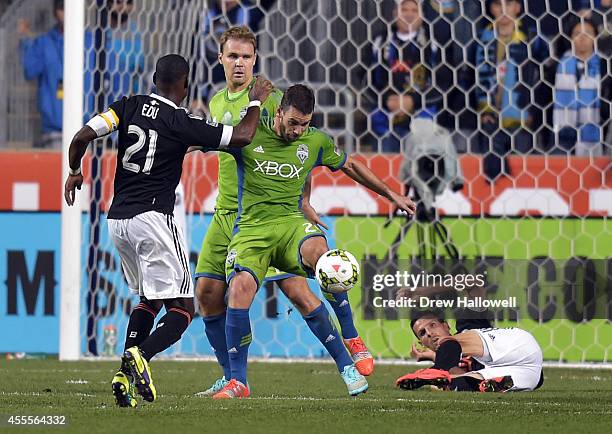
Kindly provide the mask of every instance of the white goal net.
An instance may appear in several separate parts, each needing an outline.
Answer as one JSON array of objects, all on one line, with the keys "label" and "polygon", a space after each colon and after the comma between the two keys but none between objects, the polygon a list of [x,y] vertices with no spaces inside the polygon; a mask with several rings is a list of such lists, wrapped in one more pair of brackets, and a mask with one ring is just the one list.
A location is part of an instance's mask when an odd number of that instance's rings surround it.
[{"label": "white goal net", "polygon": [[[207,99],[224,84],[223,71],[217,63],[218,36],[232,24],[248,24],[258,37],[258,70],[282,89],[298,81],[314,87],[317,99],[314,123],[331,134],[344,149],[355,154],[397,191],[409,184],[433,214],[420,217],[409,229],[406,218],[394,215],[388,203],[338,173],[318,169],[313,178],[312,203],[328,224],[330,245],[350,250],[363,264],[362,281],[349,293],[357,328],[376,358],[407,358],[413,338],[407,317],[396,311],[374,305],[376,296],[391,299],[397,286],[379,291],[372,286],[373,274],[396,272],[410,258],[458,258],[484,262],[489,271],[491,293],[498,289],[518,298],[518,308],[495,311],[497,325],[523,327],[535,333],[547,360],[569,362],[609,362],[612,345],[612,259],[612,190],[609,116],[610,94],[610,2],[423,0],[415,2],[341,0],[320,2],[304,0],[133,0],[126,15],[113,10],[113,0],[85,0],[84,116],[90,116],[125,94],[150,93],[155,59],[173,51],[188,58],[192,69],[189,100],[184,103],[206,113]],[[88,182],[82,225],[81,323],[80,346],[82,355],[117,355],[135,298],[128,293],[117,254],[108,237],[105,216],[112,197],[116,136],[94,143],[83,164]],[[296,311],[273,284],[261,287],[250,312],[254,337],[249,354],[264,357],[325,357],[324,350]],[[218,167],[215,154],[186,157],[183,176],[185,217],[192,272],[214,208]],[[194,356],[213,355],[199,316],[168,354]]]}]

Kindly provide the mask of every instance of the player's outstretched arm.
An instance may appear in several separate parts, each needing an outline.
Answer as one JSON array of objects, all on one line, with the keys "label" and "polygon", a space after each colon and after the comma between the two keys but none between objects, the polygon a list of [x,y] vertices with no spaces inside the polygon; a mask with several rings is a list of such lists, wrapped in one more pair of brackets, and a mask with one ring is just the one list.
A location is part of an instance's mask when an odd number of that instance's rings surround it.
[{"label": "player's outstretched arm", "polygon": [[322,220],[316,211],[310,203],[311,185],[311,175],[309,174],[305,182],[302,205],[302,210],[307,220],[316,225],[323,228],[328,229],[328,227]]},{"label": "player's outstretched arm", "polygon": [[249,144],[252,140],[255,134],[259,122],[260,112],[260,107],[263,101],[265,101],[273,89],[271,82],[263,77],[259,76],[249,92],[249,97],[250,101],[247,112],[241,122],[233,128],[231,139],[229,143],[229,147],[243,147]]},{"label": "player's outstretched arm", "polygon": [[265,100],[273,89],[272,83],[259,76],[249,92],[250,101],[246,114],[236,126],[218,125],[205,120],[199,116],[191,115],[184,111],[177,111],[177,116],[172,120],[173,130],[183,142],[190,145],[187,152],[192,152],[198,150],[203,151],[230,148],[240,148],[250,144],[256,132],[259,121],[261,102]]},{"label": "player's outstretched arm", "polygon": [[414,215],[416,208],[415,203],[409,198],[401,195],[395,192],[384,182],[379,178],[366,166],[362,163],[358,161],[352,156],[348,156],[347,161],[341,169],[345,174],[360,184],[386,198],[397,207],[410,215]]},{"label": "player's outstretched arm", "polygon": [[65,183],[65,187],[64,196],[67,204],[71,207],[74,203],[75,197],[75,190],[80,189],[83,182],[83,177],[81,171],[81,160],[86,150],[89,143],[98,137],[96,133],[90,126],[86,125],[76,133],[71,142],[69,149],[69,168],[70,172]]}]

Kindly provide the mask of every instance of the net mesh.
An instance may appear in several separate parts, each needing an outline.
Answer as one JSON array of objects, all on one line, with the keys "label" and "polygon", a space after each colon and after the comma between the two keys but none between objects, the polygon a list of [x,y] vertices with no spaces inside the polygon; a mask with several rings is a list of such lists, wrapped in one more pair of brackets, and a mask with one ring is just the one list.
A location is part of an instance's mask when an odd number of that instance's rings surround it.
[{"label": "net mesh", "polygon": [[[589,15],[597,25],[598,52],[603,60],[610,45],[609,18],[598,12],[600,3],[530,2],[518,11],[517,27],[497,45],[490,25],[501,12],[486,1],[424,1],[413,11],[414,2],[340,0],[333,2],[290,0],[264,1],[135,0],[128,11],[102,0],[86,2],[85,111],[87,117],[125,94],[150,92],[155,58],[173,51],[188,57],[193,71],[188,106],[206,115],[208,98],[224,84],[223,71],[217,63],[218,37],[231,24],[246,24],[258,35],[258,69],[280,88],[301,81],[315,88],[317,103],[314,123],[330,133],[345,150],[352,152],[398,192],[407,182],[428,206],[436,209],[460,257],[518,259],[583,257],[600,260],[610,257],[612,242],[610,176],[608,134],[610,87],[606,89],[605,62],[570,62],[568,28],[576,17]],[[389,218],[395,211],[386,203],[342,175],[317,169],[313,178],[312,203],[330,227],[330,247],[341,247],[385,270],[396,266],[397,258],[449,256],[445,240],[436,235],[431,222],[419,221],[407,232],[404,217]],[[117,255],[107,235],[105,216],[112,193],[115,137],[96,143],[85,165],[90,199],[83,231],[84,254],[82,324],[84,354],[114,354],[122,349],[111,341],[115,331],[122,342],[128,315],[136,300],[128,292]],[[303,320],[272,283],[260,289],[251,310],[254,338],[250,353],[266,357],[321,357],[325,350],[310,333]],[[599,318],[578,323],[567,319],[544,322],[527,319],[508,322],[508,315],[499,317],[498,325],[518,325],[532,331],[542,346],[546,359],[566,361],[608,361],[612,342],[608,311]],[[408,357],[413,338],[408,321],[370,305],[373,290],[363,277],[359,285],[349,293],[358,330],[376,357]],[[186,158],[183,178],[184,194],[177,199],[184,208],[192,271],[213,211],[218,167],[215,154]],[[198,318],[169,353],[185,355],[213,355]],[[573,79],[584,93],[573,98],[563,84]],[[424,156],[431,156],[429,165],[408,167],[404,160],[418,161]],[[416,187],[429,166],[430,173],[423,190]],[[501,15],[511,15],[514,2],[505,2]],[[410,21],[409,32],[393,33]],[[570,101],[564,108],[554,104],[567,97]],[[572,69],[558,69],[561,63],[577,65]]]}]

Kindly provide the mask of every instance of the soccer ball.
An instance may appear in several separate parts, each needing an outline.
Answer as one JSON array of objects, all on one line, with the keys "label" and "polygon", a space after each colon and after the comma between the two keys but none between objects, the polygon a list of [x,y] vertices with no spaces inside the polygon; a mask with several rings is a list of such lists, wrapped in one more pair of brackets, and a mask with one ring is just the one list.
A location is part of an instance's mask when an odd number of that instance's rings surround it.
[{"label": "soccer ball", "polygon": [[316,263],[316,278],[322,289],[327,292],[334,293],[338,293],[348,291],[354,286],[358,279],[360,270],[358,261],[350,252],[339,249],[333,249],[323,254]]}]

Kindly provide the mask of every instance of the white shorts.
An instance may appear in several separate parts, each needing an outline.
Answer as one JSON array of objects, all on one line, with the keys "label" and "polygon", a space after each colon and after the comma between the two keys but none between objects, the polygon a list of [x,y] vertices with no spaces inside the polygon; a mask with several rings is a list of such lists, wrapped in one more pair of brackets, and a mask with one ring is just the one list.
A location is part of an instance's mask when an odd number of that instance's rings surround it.
[{"label": "white shorts", "polygon": [[541,348],[533,336],[527,331],[517,328],[492,328],[488,329],[471,329],[480,336],[484,346],[483,358],[473,357],[486,367],[477,372],[487,379],[511,375],[515,386],[510,390],[534,390],[539,382],[542,371],[543,356]]},{"label": "white shorts", "polygon": [[193,297],[193,285],[190,272],[186,246],[183,234],[177,227],[172,216],[153,211],[149,211],[138,215],[130,219],[108,219],[109,232],[121,258],[122,268],[129,287],[132,292],[151,300]]}]

